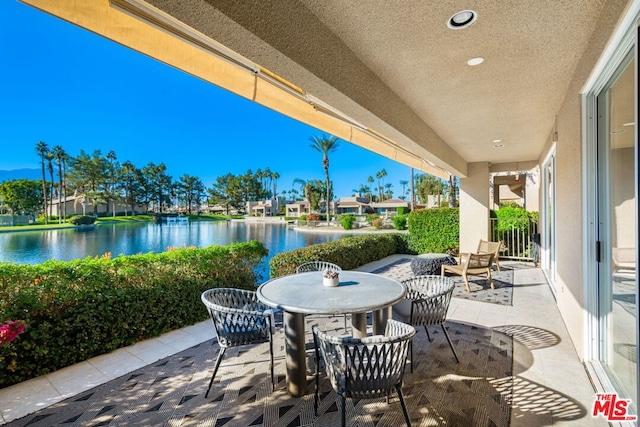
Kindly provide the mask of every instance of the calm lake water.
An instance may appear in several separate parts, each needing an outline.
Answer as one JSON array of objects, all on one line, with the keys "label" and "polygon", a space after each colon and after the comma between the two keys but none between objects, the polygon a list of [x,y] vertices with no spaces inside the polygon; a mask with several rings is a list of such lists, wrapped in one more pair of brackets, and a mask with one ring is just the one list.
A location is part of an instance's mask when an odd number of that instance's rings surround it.
[{"label": "calm lake water", "polygon": [[336,240],[344,235],[336,233],[301,233],[290,228],[283,224],[225,221],[196,221],[188,224],[164,225],[149,223],[106,224],[86,229],[70,229],[0,233],[0,261],[6,261],[29,264],[41,263],[49,259],[66,260],[102,255],[107,252],[111,252],[113,256],[152,252],[163,252],[169,247],[191,246],[204,247],[214,244],[223,245],[231,243],[258,240],[263,242],[269,251],[269,257],[265,260],[263,274],[268,278],[268,260],[277,253],[318,243]]}]

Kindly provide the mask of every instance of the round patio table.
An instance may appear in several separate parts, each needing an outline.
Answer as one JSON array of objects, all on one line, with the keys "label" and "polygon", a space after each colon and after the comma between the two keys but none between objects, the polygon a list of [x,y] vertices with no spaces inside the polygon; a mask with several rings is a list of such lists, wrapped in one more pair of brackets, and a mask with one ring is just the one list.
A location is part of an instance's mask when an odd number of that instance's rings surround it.
[{"label": "round patio table", "polygon": [[441,272],[441,265],[457,265],[456,258],[448,254],[434,253],[427,253],[416,256],[411,262],[410,266],[415,276],[426,275],[439,275]]},{"label": "round patio table", "polygon": [[311,272],[289,275],[271,280],[261,285],[257,291],[257,298],[266,305],[284,310],[287,383],[288,392],[293,396],[303,396],[306,392],[305,314],[352,314],[353,337],[366,337],[366,312],[373,312],[373,334],[384,334],[387,319],[391,317],[391,306],[403,299],[406,293],[405,286],[393,279],[375,274],[355,271],[342,271],[339,276],[339,287],[325,287],[322,283],[322,272]]}]

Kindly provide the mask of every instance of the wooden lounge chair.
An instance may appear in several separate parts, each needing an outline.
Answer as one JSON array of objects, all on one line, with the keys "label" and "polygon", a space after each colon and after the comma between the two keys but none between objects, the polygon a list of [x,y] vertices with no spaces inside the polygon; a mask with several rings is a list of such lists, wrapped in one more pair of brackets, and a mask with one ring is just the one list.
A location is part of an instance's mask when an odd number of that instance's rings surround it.
[{"label": "wooden lounge chair", "polygon": [[495,289],[491,274],[493,261],[494,257],[494,253],[464,253],[460,255],[461,264],[452,266],[450,265],[442,265],[441,270],[441,276],[444,276],[446,271],[463,276],[466,286],[467,292],[471,292],[468,277],[469,274],[473,275],[486,274],[492,289]]},{"label": "wooden lounge chair", "polygon": [[493,253],[494,257],[493,261],[496,266],[498,271],[501,271],[500,265],[498,260],[499,256],[500,249],[502,245],[502,241],[495,242],[480,240],[476,253]]}]

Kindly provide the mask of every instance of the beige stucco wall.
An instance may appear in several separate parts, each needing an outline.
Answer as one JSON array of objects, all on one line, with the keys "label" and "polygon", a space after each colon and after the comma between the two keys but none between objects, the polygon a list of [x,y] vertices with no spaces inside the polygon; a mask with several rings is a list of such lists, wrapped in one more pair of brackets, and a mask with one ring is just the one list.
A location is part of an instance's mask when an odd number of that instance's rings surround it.
[{"label": "beige stucco wall", "polygon": [[583,263],[589,261],[581,259],[583,245],[591,243],[585,241],[583,234],[583,221],[582,200],[583,184],[581,180],[583,151],[582,153],[581,91],[613,32],[628,2],[624,0],[613,0],[608,2],[604,12],[595,28],[590,42],[577,67],[563,103],[558,113],[557,120],[558,141],[556,145],[556,193],[557,213],[556,218],[557,304],[580,358],[585,358],[585,317],[583,309],[585,305],[585,283],[583,275]]},{"label": "beige stucco wall", "polygon": [[488,240],[489,230],[489,205],[490,201],[489,194],[489,162],[468,163],[468,178],[460,178],[460,252],[476,252],[479,240]]}]

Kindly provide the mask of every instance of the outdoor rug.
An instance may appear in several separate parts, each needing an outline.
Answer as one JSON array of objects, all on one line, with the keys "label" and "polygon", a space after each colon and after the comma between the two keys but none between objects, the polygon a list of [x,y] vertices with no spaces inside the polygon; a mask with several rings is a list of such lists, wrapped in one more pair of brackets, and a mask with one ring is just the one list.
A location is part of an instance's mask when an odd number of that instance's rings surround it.
[{"label": "outdoor rug", "polygon": [[[453,280],[456,286],[452,297],[485,302],[506,305],[512,305],[513,291],[513,268],[502,265],[500,271],[494,270],[492,273],[495,289],[492,290],[487,279],[479,276],[469,276],[471,292],[467,292],[463,277],[462,276],[452,275],[447,276]],[[392,263],[373,271],[373,273],[380,274],[401,281],[415,276],[410,267],[411,258],[402,258]]]},{"label": "outdoor rug", "polygon": [[[283,334],[280,329],[275,337],[277,388],[270,391],[268,344],[228,349],[208,399],[204,398],[218,349],[217,341],[208,341],[6,425],[11,427],[26,426],[193,426],[319,426],[336,427],[340,419],[340,401],[323,373],[321,377],[321,399],[318,418],[314,417],[313,400],[314,382],[312,373],[315,365],[313,350],[308,351],[308,393],[302,398],[291,398],[285,391]],[[448,321],[448,329],[461,362],[456,362],[440,328],[430,331],[434,342],[429,342],[423,329],[419,330],[414,340],[414,372],[407,366],[403,390],[413,426],[441,425],[452,426],[505,426],[509,424],[513,382],[512,369],[513,345],[512,338],[504,332]],[[404,422],[398,398],[393,394],[388,405],[384,398],[358,401],[347,400],[347,425],[368,427],[401,426]],[[342,332],[342,317],[325,320],[321,327]],[[307,321],[307,342],[312,342],[311,325],[318,322],[318,318]]]}]

